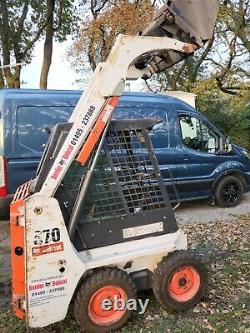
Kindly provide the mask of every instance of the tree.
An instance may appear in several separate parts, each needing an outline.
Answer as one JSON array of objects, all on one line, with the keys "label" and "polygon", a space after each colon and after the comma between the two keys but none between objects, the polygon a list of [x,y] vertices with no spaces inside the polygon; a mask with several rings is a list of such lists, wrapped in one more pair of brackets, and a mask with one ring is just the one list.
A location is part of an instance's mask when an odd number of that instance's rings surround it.
[{"label": "tree", "polygon": [[[249,38],[248,40],[250,21],[250,0],[221,0],[221,4],[218,18],[215,30],[214,37],[209,41],[205,47],[195,54],[173,68],[152,79],[160,84],[160,90],[192,90],[199,81],[214,79],[219,89],[224,92],[230,94],[235,95],[248,88],[245,83],[249,80],[249,74],[248,70],[249,60]],[[114,1],[104,0],[105,1],[92,0],[91,5],[89,10],[92,14],[90,18],[86,8],[87,13],[84,19],[88,18],[87,22],[83,23],[82,28],[71,50],[71,57],[75,63],[75,67],[79,70],[83,61],[83,54],[85,54],[92,69],[94,69],[99,61],[105,61],[114,42],[115,37],[119,33],[137,34],[141,30],[150,22],[153,12],[155,6],[159,5],[160,1],[134,1],[118,0]]]},{"label": "tree", "polygon": [[[13,4],[13,0],[1,0],[0,5],[0,42],[2,54],[2,65],[8,65],[13,62],[18,63],[23,63],[21,62],[29,63],[31,59],[31,55],[35,44],[39,39],[45,27],[44,13],[42,7],[41,1],[35,0],[30,1],[28,0],[20,1],[22,0],[17,1]],[[15,68],[5,67],[3,71],[7,87],[12,88],[20,88],[20,80],[21,66],[16,66]]]},{"label": "tree", "polygon": [[52,58],[53,46],[54,26],[53,28],[54,22],[54,16],[55,0],[47,0],[47,10],[46,17],[47,21],[46,28],[46,32],[44,45],[44,49],[43,62],[40,77],[40,89],[47,89],[47,85],[48,75]]},{"label": "tree", "polygon": [[193,56],[169,70],[163,73],[157,77],[160,84],[160,90],[186,90],[190,91],[196,87],[200,82],[202,85],[204,80],[215,80],[217,87],[223,92],[228,94],[235,95],[249,89],[248,83],[250,76],[248,69],[250,64],[249,49],[249,43],[245,40],[249,30],[250,18],[250,0],[239,0],[231,1],[223,0],[221,4],[217,22],[213,38],[209,41],[207,45]]},{"label": "tree", "polygon": [[74,43],[69,52],[69,56],[72,61],[72,64],[77,71],[82,71],[86,66],[85,57],[92,70],[94,70],[98,62],[105,61],[113,45],[117,35],[120,33],[133,35],[144,29],[151,20],[154,11],[154,7],[150,0],[139,0],[135,1],[123,0],[113,0],[115,1],[105,0],[101,1],[95,0],[91,0],[89,8],[88,3],[84,8],[84,18],[81,29],[76,37]]},{"label": "tree", "polygon": [[0,60],[0,89],[5,87],[5,84],[3,75],[2,64]]},{"label": "tree", "polygon": [[[2,66],[12,63],[30,63],[32,56],[32,52],[36,43],[43,35],[46,28],[47,34],[46,47],[50,45],[48,41],[51,37],[51,33],[49,27],[53,21],[53,33],[59,41],[64,40],[72,27],[71,23],[75,16],[74,14],[73,0],[54,0],[53,20],[52,22],[49,9],[49,5],[53,0],[45,2],[38,0],[0,0],[0,41],[2,61]],[[12,68],[8,67],[4,67],[3,74],[3,78],[7,87],[12,88],[20,88],[20,82],[21,66],[17,66]],[[50,56],[50,53],[46,51],[45,56],[47,63],[43,68],[43,76],[44,78],[47,70]]]},{"label": "tree", "polygon": [[155,91],[176,90],[182,90],[192,92],[197,95],[197,107],[219,128],[226,134],[229,134],[235,142],[250,149],[250,73],[249,38],[247,39],[250,23],[250,0],[240,0],[228,1],[224,0],[221,4],[217,22],[213,38],[208,43],[205,47],[181,63],[159,75],[155,76],[149,83],[149,87]]},{"label": "tree", "polygon": [[60,42],[66,40],[67,35],[71,34],[74,30],[74,26],[76,22],[76,12],[73,0],[46,0],[46,27],[45,34],[44,51],[43,62],[40,77],[40,89],[47,89],[47,84],[49,71],[51,64],[52,60],[53,46],[53,42],[54,38]]}]

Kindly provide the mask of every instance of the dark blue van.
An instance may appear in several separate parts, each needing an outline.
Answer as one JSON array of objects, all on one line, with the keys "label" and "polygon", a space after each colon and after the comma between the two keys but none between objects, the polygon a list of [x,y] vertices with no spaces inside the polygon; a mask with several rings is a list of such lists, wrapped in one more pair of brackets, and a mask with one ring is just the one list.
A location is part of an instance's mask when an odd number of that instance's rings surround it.
[{"label": "dark blue van", "polygon": [[[114,114],[114,118],[127,118],[156,117],[162,120],[152,131],[151,138],[154,145],[162,173],[172,201],[177,200],[172,181],[174,182],[180,200],[184,201],[205,198],[214,198],[219,206],[232,206],[238,204],[244,192],[250,190],[250,162],[248,153],[243,149],[234,145],[224,148],[225,138],[218,129],[211,124],[204,116],[188,104],[178,99],[171,97],[145,93],[124,93]],[[20,89],[22,90],[2,89],[0,93],[0,216],[6,212],[14,192],[18,186],[34,176],[51,128],[58,122],[66,122],[74,108],[81,94],[81,91],[32,90]]]}]

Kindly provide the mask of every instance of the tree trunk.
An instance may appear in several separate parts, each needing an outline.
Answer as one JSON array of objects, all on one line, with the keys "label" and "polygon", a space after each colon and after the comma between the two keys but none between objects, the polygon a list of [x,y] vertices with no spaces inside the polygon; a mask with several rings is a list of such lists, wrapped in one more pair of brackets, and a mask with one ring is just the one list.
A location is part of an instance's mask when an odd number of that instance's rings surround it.
[{"label": "tree trunk", "polygon": [[40,77],[40,89],[47,89],[47,84],[49,71],[52,58],[53,46],[54,26],[53,28],[54,12],[55,0],[47,0],[47,18],[46,33],[44,47],[44,54],[42,67]]},{"label": "tree trunk", "polygon": [[239,34],[238,32],[238,37],[240,38],[242,42],[244,47],[248,50],[249,53],[250,51],[250,42],[246,29],[247,28],[243,29],[242,28],[242,32],[241,30]]},{"label": "tree trunk", "polygon": [[4,78],[3,74],[3,70],[1,66],[2,66],[1,61],[0,62],[0,88],[4,88],[5,86]]},{"label": "tree trunk", "polygon": [[[2,20],[0,22],[0,27],[1,41],[2,51],[3,65],[9,65],[10,63],[10,33],[10,28],[8,20],[8,15],[7,4],[5,0],[0,1],[0,8],[2,16]],[[8,88],[15,88],[15,82],[14,77],[10,69],[10,67],[5,67],[3,70],[6,83]]]}]

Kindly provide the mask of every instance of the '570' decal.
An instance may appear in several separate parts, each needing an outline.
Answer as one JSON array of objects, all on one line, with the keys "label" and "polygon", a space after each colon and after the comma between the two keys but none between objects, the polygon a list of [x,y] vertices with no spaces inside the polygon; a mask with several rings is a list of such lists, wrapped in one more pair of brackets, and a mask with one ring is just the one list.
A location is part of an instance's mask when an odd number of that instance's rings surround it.
[{"label": "'570' decal", "polygon": [[61,236],[59,228],[52,228],[54,229],[49,229],[39,230],[35,231],[34,239],[33,243],[35,244],[33,245],[47,245],[47,244],[59,242],[61,238]]}]

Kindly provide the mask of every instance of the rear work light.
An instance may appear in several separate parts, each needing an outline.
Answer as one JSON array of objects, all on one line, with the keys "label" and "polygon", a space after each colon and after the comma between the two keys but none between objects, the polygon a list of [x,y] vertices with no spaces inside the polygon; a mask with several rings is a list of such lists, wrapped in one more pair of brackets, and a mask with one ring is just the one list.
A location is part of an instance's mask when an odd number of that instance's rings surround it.
[{"label": "rear work light", "polygon": [[8,194],[7,187],[7,172],[6,167],[7,167],[6,163],[6,159],[4,157],[0,156],[0,197],[3,197],[7,195]]}]

